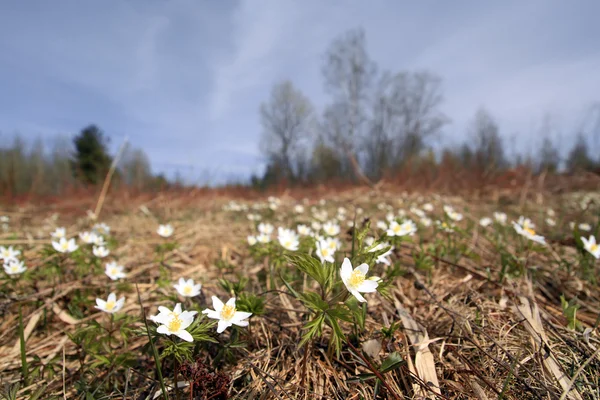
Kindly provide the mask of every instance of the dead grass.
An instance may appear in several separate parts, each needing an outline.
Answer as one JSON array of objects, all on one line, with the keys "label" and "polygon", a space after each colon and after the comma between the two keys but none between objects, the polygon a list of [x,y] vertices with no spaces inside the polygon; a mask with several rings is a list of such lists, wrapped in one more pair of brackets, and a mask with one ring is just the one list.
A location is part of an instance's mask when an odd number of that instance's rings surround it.
[{"label": "dead grass", "polygon": [[[457,262],[439,259],[430,274],[416,269],[411,255],[414,245],[409,243],[395,252],[407,273],[396,281],[388,299],[378,295],[370,296],[366,329],[360,337],[364,342],[375,338],[380,350],[351,351],[357,343],[346,346],[339,359],[328,359],[325,339],[306,350],[297,348],[305,314],[294,300],[278,292],[267,294],[267,315],[252,320],[252,333],[236,364],[219,367],[230,378],[230,398],[253,399],[374,399],[373,382],[351,381],[352,376],[370,371],[363,365],[377,361],[395,350],[407,361],[401,368],[386,375],[381,398],[503,399],[600,399],[600,344],[597,319],[600,312],[600,287],[553,266],[552,255],[533,255],[531,266],[536,265],[534,278],[495,279],[500,271],[498,256],[476,227],[472,237],[463,239],[480,260],[464,257]],[[107,199],[100,219],[110,225],[119,245],[115,254],[128,271],[128,282],[138,284],[146,314],[154,313],[159,301],[172,293],[157,285],[159,274],[154,257],[154,246],[160,242],[154,233],[158,222],[173,222],[179,247],[165,257],[174,280],[182,276],[202,280],[204,293],[223,294],[216,280],[243,274],[251,279],[249,287],[259,293],[265,290],[257,277],[265,267],[250,260],[244,239],[252,230],[249,222],[221,210],[228,196],[200,192],[183,196],[164,193],[152,198],[145,196],[127,199]],[[76,319],[67,309],[74,292],[82,288],[98,288],[98,295],[105,293],[106,276],[90,276],[51,287],[50,282],[37,282],[23,291],[0,293],[0,384],[14,383],[21,379],[17,311],[22,306],[29,363],[56,371],[52,377],[47,373],[34,384],[45,389],[42,398],[75,398],[79,367],[79,351],[67,336],[87,320],[103,318],[91,307],[83,319]],[[64,225],[71,234],[90,227],[85,212],[95,204],[92,200],[65,202],[53,206],[21,208],[10,215],[18,237],[3,235],[0,244],[21,243],[28,269],[41,268],[45,261],[38,256],[41,247],[48,244],[48,228],[57,224],[50,216],[59,211],[58,225]],[[159,390],[151,359],[144,356],[126,376],[127,387],[113,393],[113,398],[145,398]],[[382,200],[395,205],[399,194],[379,188],[375,191],[363,189],[328,195],[338,205],[371,207]],[[561,308],[560,295],[579,301],[578,320],[591,331],[586,335],[566,328],[567,322]],[[498,197],[491,201],[456,197],[451,200],[468,206],[473,219],[498,208]],[[124,312],[139,315],[140,309],[135,300],[135,288],[131,287]],[[402,324],[391,340],[382,340],[380,330],[394,322]],[[552,246],[568,255],[571,246],[560,244],[565,232],[556,234]],[[140,351],[148,339],[142,336],[128,343],[128,351]],[[220,259],[235,267],[233,272],[219,269],[215,262]],[[316,201],[318,190],[293,195]],[[543,199],[543,204],[559,204],[554,195]],[[520,212],[517,199],[508,207],[514,214]],[[291,199],[291,193],[283,193],[282,200]],[[19,393],[30,392],[24,386]]]}]

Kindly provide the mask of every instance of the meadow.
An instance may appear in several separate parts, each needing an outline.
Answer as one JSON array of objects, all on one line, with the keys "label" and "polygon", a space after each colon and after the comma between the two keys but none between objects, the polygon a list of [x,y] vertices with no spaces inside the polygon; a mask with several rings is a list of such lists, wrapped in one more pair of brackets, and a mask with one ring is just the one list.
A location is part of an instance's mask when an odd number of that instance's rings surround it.
[{"label": "meadow", "polygon": [[109,198],[101,204],[64,200],[51,205],[12,207],[1,215],[0,256],[5,264],[0,279],[0,399],[362,399],[600,399],[600,302],[597,234],[599,227],[600,196],[592,191],[546,195],[513,193],[499,198],[410,193],[376,188],[337,191],[286,192],[271,196],[239,196],[204,193],[195,197],[166,192],[153,197]]}]

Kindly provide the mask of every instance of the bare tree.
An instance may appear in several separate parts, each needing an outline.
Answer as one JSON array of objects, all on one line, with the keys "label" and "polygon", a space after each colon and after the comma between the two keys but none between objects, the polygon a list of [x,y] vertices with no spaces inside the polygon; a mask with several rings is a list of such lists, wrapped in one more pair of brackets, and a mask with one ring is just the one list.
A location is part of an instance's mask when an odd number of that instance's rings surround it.
[{"label": "bare tree", "polygon": [[471,134],[474,150],[474,161],[476,166],[486,171],[490,171],[505,168],[506,162],[502,140],[499,134],[499,129],[497,124],[494,120],[490,113],[483,109],[479,109],[476,113],[475,117],[472,123]]},{"label": "bare tree", "polygon": [[298,177],[298,167],[306,162],[300,159],[305,152],[302,147],[311,137],[313,118],[313,108],[310,101],[288,81],[284,81],[275,85],[272,90],[270,98],[268,102],[261,104],[260,111],[263,133],[261,148],[269,163],[277,166],[285,177],[293,181]]},{"label": "bare tree", "polygon": [[[330,46],[325,55],[323,70],[326,90],[333,96],[333,103],[324,114],[325,133],[328,137],[350,160],[351,164],[357,167],[356,154],[356,144],[359,138],[364,134],[365,124],[368,118],[367,113],[369,109],[370,94],[376,75],[376,65],[371,59],[367,52],[365,34],[362,29],[355,29],[347,32],[336,39]],[[358,169],[354,172],[361,177],[363,172]]]}]

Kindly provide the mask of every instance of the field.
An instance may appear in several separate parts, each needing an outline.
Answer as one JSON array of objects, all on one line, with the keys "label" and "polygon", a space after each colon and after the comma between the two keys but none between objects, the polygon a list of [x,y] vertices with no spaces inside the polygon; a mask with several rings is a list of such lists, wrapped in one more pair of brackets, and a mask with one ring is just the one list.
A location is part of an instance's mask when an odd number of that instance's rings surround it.
[{"label": "field", "polygon": [[[20,252],[15,258],[24,262],[25,271],[0,274],[0,385],[5,399],[65,398],[98,399],[148,398],[215,399],[495,399],[600,399],[600,304],[598,248],[586,239],[598,234],[600,198],[592,193],[532,194],[514,193],[496,198],[466,197],[402,193],[377,189],[344,190],[337,193],[281,193],[276,197],[249,197],[203,193],[195,197],[164,193],[155,197],[107,198],[97,216],[87,212],[96,201],[64,201],[51,205],[7,210],[0,245]],[[65,227],[65,240],[73,237],[78,249],[60,245],[60,227]],[[180,277],[202,284],[199,295],[180,282]],[[235,310],[212,300],[213,295],[224,302],[235,296]],[[91,242],[103,236],[108,256]],[[110,292],[125,298],[123,307],[107,298]],[[195,313],[171,312],[177,303]],[[123,267],[123,271],[107,271],[106,263]],[[354,268],[367,263],[368,272]]]}]

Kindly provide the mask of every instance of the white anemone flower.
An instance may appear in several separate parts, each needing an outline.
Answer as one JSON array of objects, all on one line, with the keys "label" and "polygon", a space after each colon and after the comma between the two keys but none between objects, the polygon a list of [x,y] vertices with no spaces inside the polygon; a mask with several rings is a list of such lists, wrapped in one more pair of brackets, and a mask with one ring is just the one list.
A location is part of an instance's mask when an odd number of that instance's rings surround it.
[{"label": "white anemone flower", "polygon": [[103,246],[93,246],[93,255],[99,258],[103,258],[109,255],[110,251],[105,247]]},{"label": "white anemone flower", "polygon": [[446,205],[443,207],[444,211],[449,218],[454,221],[460,221],[463,219],[463,215],[455,211],[452,206]]},{"label": "white anemone flower", "polygon": [[[394,248],[393,246],[388,249],[388,250],[377,257],[376,262],[377,263],[382,263],[386,265],[391,265],[391,261],[389,258]],[[379,243],[372,249],[368,251],[371,252],[375,252],[383,250],[383,249],[388,247],[391,245],[388,243]]]},{"label": "white anemone flower", "polygon": [[252,246],[256,244],[258,240],[257,241],[257,237],[252,235],[248,235],[247,237],[247,241],[250,246]]},{"label": "white anemone flower", "polygon": [[428,227],[432,225],[432,220],[430,218],[426,217],[422,218],[421,218],[420,222],[423,226]]},{"label": "white anemone flower", "polygon": [[200,295],[202,285],[200,283],[196,284],[194,283],[193,279],[189,279],[186,281],[182,276],[177,283],[173,286],[179,294],[185,297],[194,297]]},{"label": "white anemone flower", "polygon": [[298,214],[300,214],[304,213],[305,210],[303,205],[302,205],[299,204],[294,207],[294,211]]},{"label": "white anemone flower", "polygon": [[552,226],[552,227],[556,225],[556,224],[555,220],[550,217],[547,217],[545,221],[548,226]]},{"label": "white anemone flower", "polygon": [[436,223],[439,229],[440,229],[448,233],[454,232],[454,226],[445,221],[441,221],[437,220]]},{"label": "white anemone flower", "polygon": [[407,235],[412,236],[417,230],[416,224],[412,220],[408,220],[400,224],[395,221],[391,222],[386,232],[387,236],[405,236]]},{"label": "white anemone flower", "polygon": [[334,262],[334,258],[335,250],[331,248],[326,240],[318,240],[316,243],[316,253],[322,264],[326,261],[332,263]]},{"label": "white anemone flower", "polygon": [[342,245],[341,241],[337,238],[329,237],[322,239],[324,242],[330,249],[335,251],[340,249]]},{"label": "white anemone flower", "polygon": [[3,267],[6,274],[10,275],[14,275],[21,274],[26,271],[27,268],[24,266],[24,262],[16,259],[10,259],[8,262],[4,263]]},{"label": "white anemone flower", "polygon": [[79,233],[79,236],[80,240],[87,244],[91,244],[96,242],[98,235],[95,233],[86,231],[84,232]]},{"label": "white anemone flower", "polygon": [[74,238],[72,238],[68,240],[67,239],[63,237],[58,242],[54,241],[52,241],[52,245],[54,249],[58,252],[63,253],[71,253],[77,250],[78,249],[78,245],[76,243]]},{"label": "white anemone flower", "polygon": [[236,298],[230,298],[225,305],[217,296],[212,296],[213,306],[214,310],[206,309],[201,312],[207,315],[209,318],[218,320],[217,333],[223,333],[229,326],[236,325],[242,327],[248,326],[249,322],[245,320],[253,314],[249,312],[236,311]]},{"label": "white anemone flower", "polygon": [[57,227],[55,231],[51,233],[51,237],[55,239],[65,238],[66,236],[66,229],[63,227]]},{"label": "white anemone flower", "polygon": [[586,223],[580,223],[578,227],[580,228],[578,229],[584,231],[588,232],[592,229],[590,224]]},{"label": "white anemone flower", "polygon": [[517,222],[513,222],[513,226],[516,232],[521,235],[527,238],[540,244],[545,245],[546,243],[544,237],[537,234],[535,230],[534,231],[535,226],[530,219],[521,216]]},{"label": "white anemone flower", "polygon": [[102,299],[96,298],[96,304],[95,308],[110,314],[120,311],[124,307],[125,298],[123,297],[117,300],[115,293],[110,293],[106,301]]},{"label": "white anemone flower", "polygon": [[366,302],[365,298],[359,293],[370,293],[375,292],[378,286],[378,281],[365,278],[370,266],[364,263],[353,269],[351,262],[348,258],[345,258],[342,264],[340,271],[341,278],[348,291],[360,302]]},{"label": "white anemone flower", "polygon": [[93,238],[93,244],[96,246],[105,246],[106,244],[104,237],[98,234],[96,234]]},{"label": "white anemone flower", "polygon": [[388,224],[387,226],[386,222],[380,220],[376,222],[376,226],[377,228],[383,230],[387,230],[388,228]]},{"label": "white anemone flower", "polygon": [[172,312],[165,307],[159,307],[159,315],[151,316],[150,319],[159,324],[156,332],[167,335],[174,335],[188,342],[193,342],[193,336],[185,330],[192,324],[197,313],[196,311],[182,311],[181,304],[178,302]]},{"label": "white anemone flower", "polygon": [[318,221],[313,221],[311,224],[311,228],[316,232],[321,230],[322,226],[322,224]]},{"label": "white anemone flower", "polygon": [[496,221],[497,222],[503,225],[505,225],[507,220],[507,216],[506,213],[502,212],[494,212],[494,218]]},{"label": "white anemone flower", "polygon": [[312,232],[311,233],[311,228],[306,225],[301,224],[296,227],[298,234],[302,236],[310,236]]},{"label": "white anemone flower", "polygon": [[105,274],[112,280],[116,280],[127,277],[124,271],[124,266],[120,265],[113,261],[114,262],[107,263],[105,266]]},{"label": "white anemone flower", "polygon": [[17,257],[22,253],[18,250],[16,250],[11,246],[8,247],[0,246],[0,259],[1,259],[6,263],[10,262],[12,260],[17,260]]},{"label": "white anemone flower", "polygon": [[424,218],[426,215],[424,211],[420,209],[415,207],[411,207],[410,210],[412,213],[416,215],[420,218]]},{"label": "white anemone flower", "polygon": [[256,238],[256,240],[260,243],[264,243],[262,244],[268,243],[272,240],[271,239],[269,235],[260,233]]},{"label": "white anemone flower", "polygon": [[430,212],[432,212],[434,210],[434,206],[430,203],[427,203],[422,206],[422,207],[425,211]]},{"label": "white anemone flower", "polygon": [[285,229],[279,226],[278,231],[278,240],[281,246],[287,250],[292,251],[297,251],[299,247],[299,242],[298,235],[293,231],[289,229]]},{"label": "white anemone flower", "polygon": [[482,227],[486,227],[492,224],[492,219],[488,217],[484,217],[480,219],[479,223]]},{"label": "white anemone flower", "polygon": [[174,229],[171,224],[167,224],[165,225],[159,225],[157,232],[158,235],[164,238],[167,238],[173,235]]},{"label": "white anemone flower", "polygon": [[323,226],[323,232],[329,236],[335,236],[339,234],[340,232],[340,226],[334,222],[332,221],[327,221]]},{"label": "white anemone flower", "polygon": [[110,233],[110,227],[105,223],[96,223],[92,228],[92,230],[99,234],[106,234],[106,235]]},{"label": "white anemone flower", "polygon": [[600,258],[600,246],[596,243],[596,239],[592,234],[587,240],[585,237],[581,237],[581,239],[584,245],[585,250],[586,250],[593,255],[596,259]]},{"label": "white anemone flower", "polygon": [[270,235],[272,234],[274,230],[274,226],[268,223],[260,223],[257,228],[259,232],[263,234]]}]

